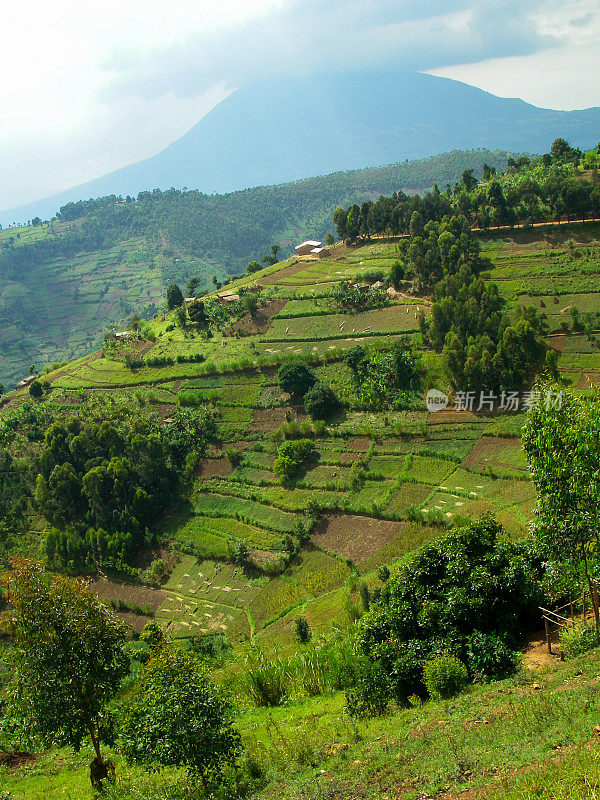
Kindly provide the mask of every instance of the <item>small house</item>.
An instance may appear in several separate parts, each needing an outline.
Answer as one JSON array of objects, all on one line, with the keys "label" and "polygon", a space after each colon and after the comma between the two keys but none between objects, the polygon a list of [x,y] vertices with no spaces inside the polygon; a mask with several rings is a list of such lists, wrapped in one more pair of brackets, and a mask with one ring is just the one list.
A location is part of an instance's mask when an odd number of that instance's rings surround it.
[{"label": "small house", "polygon": [[323,249],[322,246],[322,242],[318,241],[311,240],[307,240],[294,247],[297,256],[315,255],[319,254],[314,252],[315,250],[319,252]]},{"label": "small house", "polygon": [[123,331],[119,332],[115,332],[115,338],[118,340],[125,340],[131,338],[131,332],[129,331]]},{"label": "small house", "polygon": [[382,290],[385,288],[385,284],[382,281],[378,281],[371,285],[371,289]]},{"label": "small house", "polygon": [[30,375],[25,378],[18,383],[15,388],[18,390],[26,387],[32,383],[36,378],[36,376],[34,375]]}]

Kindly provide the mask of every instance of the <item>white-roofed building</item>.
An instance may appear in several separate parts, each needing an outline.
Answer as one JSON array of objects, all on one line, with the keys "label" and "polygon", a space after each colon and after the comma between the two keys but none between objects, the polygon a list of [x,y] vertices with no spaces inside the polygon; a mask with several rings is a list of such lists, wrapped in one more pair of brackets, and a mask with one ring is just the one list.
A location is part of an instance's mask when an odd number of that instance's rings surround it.
[{"label": "white-roofed building", "polygon": [[315,253],[311,252],[317,248],[321,248],[323,242],[312,240],[307,240],[294,247],[297,256],[310,255]]}]

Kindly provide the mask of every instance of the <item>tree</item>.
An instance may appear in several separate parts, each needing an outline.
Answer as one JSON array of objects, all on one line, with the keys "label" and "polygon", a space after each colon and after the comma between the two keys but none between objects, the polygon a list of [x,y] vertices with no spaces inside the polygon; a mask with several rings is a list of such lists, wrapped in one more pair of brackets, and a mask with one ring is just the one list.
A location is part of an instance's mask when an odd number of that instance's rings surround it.
[{"label": "tree", "polygon": [[550,375],[553,379],[558,379],[558,352],[552,348],[548,348],[545,358],[545,363],[547,368]]},{"label": "tree", "polygon": [[36,368],[34,364],[31,364],[29,367],[29,371],[31,375],[35,374],[36,372]]},{"label": "tree", "polygon": [[467,192],[473,191],[477,186],[477,180],[474,176],[474,169],[468,169],[463,171],[462,175],[461,182]]},{"label": "tree", "polygon": [[331,387],[321,382],[317,381],[312,388],[308,390],[304,396],[304,404],[306,412],[314,419],[326,419],[338,410],[340,405],[339,399]]},{"label": "tree", "polygon": [[205,327],[208,321],[207,319],[205,307],[203,302],[199,300],[194,300],[188,305],[187,311],[191,322],[199,327]]},{"label": "tree", "polygon": [[6,392],[5,387],[3,383],[0,383],[0,397]]},{"label": "tree", "polygon": [[327,246],[331,246],[335,243],[335,239],[332,233],[330,231],[326,233],[325,240],[325,245]]},{"label": "tree", "polygon": [[336,226],[336,229],[338,237],[342,241],[346,239],[347,231],[347,222],[348,212],[342,207],[337,207],[334,212],[333,217],[333,221]]},{"label": "tree", "polygon": [[[578,397],[562,391],[559,402],[543,402],[529,412],[524,430],[523,442],[538,495],[537,514],[534,533],[553,560],[570,564],[583,572],[590,591],[597,630],[600,626],[598,600],[591,572],[590,558],[600,545],[598,518],[600,502],[600,394],[596,389],[589,397]],[[541,388],[542,392],[550,392],[557,387],[550,385]]]},{"label": "tree", "polygon": [[39,399],[43,394],[43,388],[40,382],[35,380],[29,385],[29,394],[35,399]]},{"label": "tree", "polygon": [[200,283],[200,278],[191,278],[188,283],[186,287],[186,291],[189,298],[195,295],[196,290]]},{"label": "tree", "polygon": [[253,318],[255,317],[258,309],[259,303],[258,299],[254,293],[250,292],[245,294],[243,298],[243,304],[249,314]]},{"label": "tree", "polygon": [[167,306],[169,310],[179,307],[183,304],[184,300],[181,290],[177,284],[173,284],[168,287],[166,294]]},{"label": "tree", "polygon": [[424,222],[423,217],[418,211],[414,211],[411,216],[409,227],[409,232],[411,237],[417,236],[422,238],[425,236],[424,227]]},{"label": "tree", "polygon": [[282,390],[292,395],[299,397],[303,397],[309,389],[313,387],[316,382],[316,377],[314,372],[305,364],[300,362],[281,365],[278,374],[279,383]]},{"label": "tree", "polygon": [[250,262],[249,261],[247,268],[247,272],[248,274],[252,274],[262,269],[262,264],[258,261],[254,260]]},{"label": "tree", "polygon": [[206,791],[211,783],[217,783],[225,767],[234,764],[241,747],[240,737],[232,724],[233,709],[208,680],[194,656],[179,645],[168,643],[158,649],[145,666],[125,712],[121,731],[123,751],[130,760],[146,765],[174,766],[185,767],[192,778],[200,778]]},{"label": "tree", "polygon": [[390,276],[390,280],[393,287],[398,290],[402,284],[405,278],[405,269],[403,265],[400,261],[396,261],[392,266]]},{"label": "tree", "polygon": [[2,619],[15,645],[11,653],[16,669],[16,700],[30,728],[46,742],[80,749],[83,739],[89,735],[96,755],[90,767],[91,785],[101,788],[103,781],[114,768],[103,758],[99,743],[111,734],[110,718],[107,712],[107,704],[119,690],[121,681],[128,671],[128,659],[123,647],[126,637],[125,627],[96,597],[81,580],[57,576],[47,581],[42,565],[33,561],[15,560],[4,582],[11,608]]}]

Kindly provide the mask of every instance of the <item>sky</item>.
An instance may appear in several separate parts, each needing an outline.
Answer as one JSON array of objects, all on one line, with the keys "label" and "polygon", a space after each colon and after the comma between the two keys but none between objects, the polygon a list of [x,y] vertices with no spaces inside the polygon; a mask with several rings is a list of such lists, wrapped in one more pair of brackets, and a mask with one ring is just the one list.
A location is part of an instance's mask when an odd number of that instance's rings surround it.
[{"label": "sky", "polygon": [[596,0],[477,0],[235,0],[162,0],[105,0],[101,3],[62,0],[59,4],[30,0],[3,10],[0,56],[0,208],[8,208],[43,197],[157,153],[185,133],[214,106],[247,81],[267,77],[365,69],[412,69],[463,81],[504,97],[518,97],[537,106],[567,110],[600,105],[600,3]]}]

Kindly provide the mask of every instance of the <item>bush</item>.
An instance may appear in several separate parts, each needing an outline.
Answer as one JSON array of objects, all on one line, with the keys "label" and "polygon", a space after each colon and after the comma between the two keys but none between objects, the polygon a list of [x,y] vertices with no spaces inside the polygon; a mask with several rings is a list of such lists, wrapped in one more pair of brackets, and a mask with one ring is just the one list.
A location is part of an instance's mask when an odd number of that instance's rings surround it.
[{"label": "bush", "polygon": [[298,641],[302,644],[306,644],[310,641],[312,634],[309,623],[305,616],[300,616],[295,619],[295,634]]},{"label": "bush", "polygon": [[284,442],[279,448],[273,469],[274,473],[279,476],[283,483],[290,481],[297,473],[301,466],[313,459],[316,453],[316,449],[313,440],[301,439],[299,440],[292,440]]},{"label": "bush", "polygon": [[596,647],[600,644],[600,640],[594,626],[593,628],[585,624],[577,627],[563,630],[560,634],[560,642],[561,648],[567,657],[571,658],[586,652]]},{"label": "bush", "polygon": [[282,365],[278,372],[278,378],[281,389],[286,392],[294,396],[303,397],[309,389],[313,387],[316,382],[316,377],[314,372],[305,363],[291,363]]},{"label": "bush", "polygon": [[340,405],[340,401],[334,391],[330,387],[323,383],[317,382],[312,388],[307,391],[304,397],[304,404],[306,412],[314,419],[326,419],[338,410]]},{"label": "bush", "polygon": [[43,388],[40,382],[36,380],[34,380],[29,387],[29,395],[35,399],[39,399],[43,394]]},{"label": "bush", "polygon": [[468,682],[468,674],[466,666],[455,655],[442,655],[424,664],[424,682],[428,692],[434,699],[448,699],[459,693]]},{"label": "bush", "polygon": [[368,717],[382,714],[387,708],[389,701],[389,682],[387,673],[381,665],[370,665],[361,663],[358,667],[355,686],[346,691],[346,710],[351,717]]},{"label": "bush", "polygon": [[286,686],[289,680],[289,674],[286,666],[279,657],[268,658],[260,651],[249,657],[246,664],[247,668],[245,678],[247,691],[257,706],[277,706],[285,699],[287,693]]},{"label": "bush", "polygon": [[501,678],[512,674],[518,666],[518,654],[513,650],[498,636],[477,631],[469,637],[467,645],[467,661],[471,675],[479,680],[486,680],[490,677]]}]

